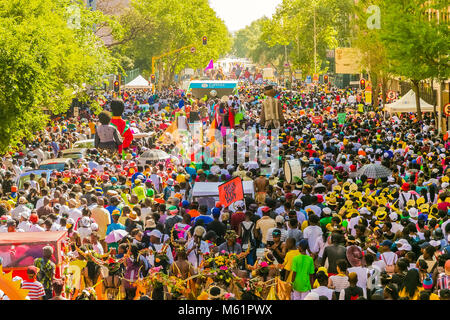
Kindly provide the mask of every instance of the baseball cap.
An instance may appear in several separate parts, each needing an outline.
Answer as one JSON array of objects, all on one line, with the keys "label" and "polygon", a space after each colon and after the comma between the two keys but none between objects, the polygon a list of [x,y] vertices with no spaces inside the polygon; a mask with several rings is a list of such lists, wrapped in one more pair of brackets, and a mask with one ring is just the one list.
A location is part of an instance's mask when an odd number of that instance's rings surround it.
[{"label": "baseball cap", "polygon": [[277,229],[275,229],[272,231],[272,235],[275,236],[281,236],[281,230]]},{"label": "baseball cap", "polygon": [[393,243],[391,242],[393,241],[388,240],[384,240],[381,244],[380,242],[380,246],[386,246],[391,247]]}]

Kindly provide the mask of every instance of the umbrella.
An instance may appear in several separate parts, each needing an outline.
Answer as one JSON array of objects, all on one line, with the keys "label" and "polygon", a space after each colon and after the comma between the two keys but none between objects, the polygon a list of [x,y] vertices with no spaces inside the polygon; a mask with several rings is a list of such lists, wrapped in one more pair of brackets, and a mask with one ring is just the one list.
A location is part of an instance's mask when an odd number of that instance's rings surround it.
[{"label": "umbrella", "polygon": [[127,235],[128,235],[128,232],[124,230],[120,229],[116,230],[114,230],[109,234],[106,236],[105,241],[107,243],[112,243],[120,241],[123,238]]},{"label": "umbrella", "polygon": [[170,155],[163,151],[164,150],[156,149],[152,149],[150,150],[143,152],[140,157],[142,159],[153,161],[158,160],[165,160],[170,158]]},{"label": "umbrella", "polygon": [[366,178],[376,179],[390,176],[391,175],[391,171],[386,167],[382,165],[376,164],[367,164],[358,170],[357,175],[358,176],[364,175],[368,177]]}]

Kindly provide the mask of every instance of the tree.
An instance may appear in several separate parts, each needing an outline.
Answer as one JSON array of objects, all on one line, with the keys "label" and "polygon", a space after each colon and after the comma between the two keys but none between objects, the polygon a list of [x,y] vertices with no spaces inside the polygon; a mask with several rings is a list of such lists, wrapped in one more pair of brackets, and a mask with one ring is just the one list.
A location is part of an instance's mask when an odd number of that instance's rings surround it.
[{"label": "tree", "polygon": [[[217,60],[222,55],[229,52],[232,44],[230,35],[223,21],[217,17],[215,12],[209,5],[207,0],[187,0],[183,1],[173,0],[136,0],[130,3],[134,14],[142,20],[150,21],[152,25],[151,32],[142,32],[134,39],[126,44],[122,49],[122,53],[133,59],[136,66],[149,73],[151,69],[151,58],[182,47],[192,45],[196,48],[195,53],[191,53],[189,49],[171,55],[158,61],[159,70],[165,73],[166,84],[172,81],[175,74],[187,67],[203,69],[211,59]],[[207,36],[208,42],[206,46],[202,45],[202,36]]]},{"label": "tree", "polygon": [[301,69],[305,73],[313,73],[315,69],[314,38],[316,38],[316,43],[317,53],[316,57],[318,70],[327,71],[326,50],[333,49],[339,45],[343,45],[347,44],[350,30],[349,25],[349,17],[352,1],[348,0],[337,1],[327,0],[283,0],[269,23],[266,23],[264,30],[264,37],[270,46],[279,45],[291,45],[290,56],[290,60],[294,67]]},{"label": "tree", "polygon": [[254,21],[248,26],[236,32],[234,38],[233,53],[238,56],[250,58],[253,62],[262,65],[271,65],[277,72],[283,68],[285,50],[283,45],[278,44],[270,45],[268,43],[268,32],[264,32],[270,25],[270,20],[266,17],[264,17]]},{"label": "tree", "polygon": [[388,9],[383,13],[383,17],[381,29],[381,39],[384,43],[387,50],[387,54],[390,64],[389,68],[395,74],[403,76],[410,79],[416,96],[416,102],[418,121],[422,120],[422,116],[420,104],[420,94],[419,85],[421,81],[432,78],[447,79],[450,75],[450,58],[448,53],[450,52],[450,31],[446,23],[438,23],[437,19],[431,19],[427,12],[431,9],[444,9],[448,7],[447,1],[439,0],[432,1],[418,0],[389,0]]},{"label": "tree", "polygon": [[375,0],[361,0],[355,7],[356,19],[352,19],[353,37],[352,45],[358,49],[361,54],[361,64],[363,73],[368,73],[371,81],[374,92],[374,106],[378,107],[378,98],[380,90],[380,85],[384,104],[386,100],[386,94],[387,82],[390,77],[388,61],[386,55],[385,43],[381,41],[379,29],[371,26],[369,29],[368,22],[374,12],[368,10],[369,7],[373,5],[377,5],[381,11],[385,11],[384,0],[373,1]]},{"label": "tree", "polygon": [[0,91],[2,95],[0,101],[0,153],[5,153],[18,145],[23,138],[30,138],[38,130],[42,129],[49,119],[44,113],[45,109],[56,114],[66,111],[74,97],[86,98],[85,88],[90,85],[95,85],[101,82],[102,76],[115,70],[116,61],[94,33],[94,24],[102,23],[105,19],[101,13],[88,10],[83,5],[66,0],[12,0],[0,2]]}]

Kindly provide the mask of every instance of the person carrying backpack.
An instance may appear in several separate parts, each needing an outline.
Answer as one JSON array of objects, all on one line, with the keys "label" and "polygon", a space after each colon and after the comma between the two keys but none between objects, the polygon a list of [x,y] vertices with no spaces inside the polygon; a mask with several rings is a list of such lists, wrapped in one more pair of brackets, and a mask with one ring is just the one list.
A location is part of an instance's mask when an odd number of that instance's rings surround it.
[{"label": "person carrying backpack", "polygon": [[238,232],[240,239],[241,237],[242,249],[244,251],[249,251],[249,255],[247,257],[247,264],[253,265],[256,260],[256,238],[255,233],[256,233],[255,229],[256,223],[251,220],[252,212],[246,210],[245,216],[245,220],[240,223],[238,228]]}]

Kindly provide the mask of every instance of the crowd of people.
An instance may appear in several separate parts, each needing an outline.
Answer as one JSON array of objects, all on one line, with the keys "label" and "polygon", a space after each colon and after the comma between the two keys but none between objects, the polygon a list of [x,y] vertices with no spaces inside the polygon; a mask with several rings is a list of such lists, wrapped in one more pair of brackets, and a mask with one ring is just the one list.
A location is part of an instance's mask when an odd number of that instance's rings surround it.
[{"label": "crowd of people", "polygon": [[[339,89],[326,86],[302,87],[297,91],[253,85],[238,87],[238,93],[229,97],[198,99],[183,90],[169,89],[154,95],[145,91],[122,91],[119,98],[108,92],[99,98],[105,110],[96,117],[90,110],[82,110],[79,115],[54,118],[51,124],[32,141],[24,141],[24,146],[1,158],[0,233],[66,231],[67,238],[61,251],[65,266],[82,265],[78,278],[66,270],[58,280],[55,274],[54,248],[46,245],[27,270],[27,278],[17,278],[28,291],[28,299],[127,299],[272,300],[448,300],[450,269],[450,189],[450,156],[448,138],[437,132],[435,118],[427,113],[420,122],[414,114],[387,115],[379,108],[364,108],[359,93],[353,88]],[[218,128],[264,128],[268,115],[266,110],[264,122],[260,121],[264,101],[278,100],[282,117],[267,128],[279,128],[279,169],[268,173],[263,164],[246,162],[241,164],[197,161],[170,139],[166,129],[174,122],[180,130],[186,130],[195,122],[207,129],[213,124]],[[255,196],[242,199],[226,208],[218,200],[212,205],[193,198],[192,191],[196,182],[225,182],[235,177],[254,182]],[[95,144],[71,169],[33,174],[19,186],[17,180],[22,173],[37,169],[43,160],[59,157],[77,141],[94,138]],[[295,158],[301,162],[303,175],[288,184],[281,164]],[[151,148],[166,151],[171,158],[141,162],[139,155]],[[127,132],[153,132],[158,139],[147,141],[133,139],[125,146]],[[389,173],[379,177],[361,173],[360,169],[369,164],[381,165]],[[0,260],[4,270],[15,260],[0,248]],[[112,123],[119,118],[127,120],[124,128]],[[337,117],[346,112],[345,122]],[[2,299],[9,299],[1,290]]]}]

